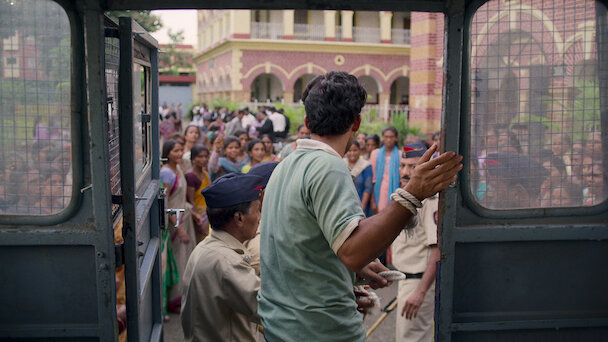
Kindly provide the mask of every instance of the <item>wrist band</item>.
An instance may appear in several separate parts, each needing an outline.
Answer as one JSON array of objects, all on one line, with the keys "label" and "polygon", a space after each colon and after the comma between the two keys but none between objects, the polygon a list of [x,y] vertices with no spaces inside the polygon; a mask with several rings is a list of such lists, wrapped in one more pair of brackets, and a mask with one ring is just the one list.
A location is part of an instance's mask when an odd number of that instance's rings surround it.
[{"label": "wrist band", "polygon": [[404,198],[410,202],[417,208],[422,208],[423,205],[421,201],[419,200],[413,195],[404,189],[402,188],[397,188],[395,192],[400,196]]},{"label": "wrist band", "polygon": [[408,200],[402,197],[398,194],[394,193],[390,195],[391,200],[392,200],[398,203],[405,208],[411,212],[412,216],[416,216],[417,214],[417,210],[413,203],[412,203]]}]

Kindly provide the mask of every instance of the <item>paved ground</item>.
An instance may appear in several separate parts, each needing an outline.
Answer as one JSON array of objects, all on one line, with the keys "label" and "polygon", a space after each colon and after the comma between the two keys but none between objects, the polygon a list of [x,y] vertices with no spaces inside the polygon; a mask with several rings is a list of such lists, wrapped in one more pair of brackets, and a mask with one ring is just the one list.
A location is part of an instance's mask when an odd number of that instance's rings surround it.
[{"label": "paved ground", "polygon": [[[395,327],[395,318],[397,314],[396,310],[389,315],[370,337],[367,341],[374,342],[390,342],[394,341]],[[179,314],[170,314],[171,320],[164,325],[164,341],[169,342],[179,342],[183,341],[183,335],[179,318]],[[378,295],[381,299],[382,307],[384,307],[390,300],[396,296],[397,290],[397,284],[393,284],[388,288],[376,290]],[[371,327],[380,315],[381,313],[366,317],[364,323],[367,328]],[[259,341],[263,341],[262,337]]]}]

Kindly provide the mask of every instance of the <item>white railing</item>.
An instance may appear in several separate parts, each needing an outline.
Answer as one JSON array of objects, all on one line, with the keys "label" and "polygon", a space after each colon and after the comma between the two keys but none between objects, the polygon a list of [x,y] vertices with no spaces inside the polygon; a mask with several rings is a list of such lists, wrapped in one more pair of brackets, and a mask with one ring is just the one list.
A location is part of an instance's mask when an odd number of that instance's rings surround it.
[{"label": "white railing", "polygon": [[336,41],[342,41],[342,26],[336,26],[335,29],[335,35]]},{"label": "white railing", "polygon": [[409,119],[409,106],[405,105],[395,105],[391,104],[387,105],[380,105],[365,105],[361,112],[362,117],[362,121],[367,122],[381,121],[388,122],[392,121],[392,118],[398,115],[405,115],[406,119]]},{"label": "white railing", "polygon": [[318,25],[298,24],[294,24],[294,39],[303,40],[324,40],[325,36],[324,25]]},{"label": "white railing", "polygon": [[353,37],[355,42],[376,43],[380,43],[381,39],[380,38],[380,29],[372,27],[353,27]]},{"label": "white railing", "polygon": [[254,39],[281,39],[283,35],[283,23],[256,22],[251,22],[251,37]]},{"label": "white railing", "polygon": [[391,32],[391,39],[393,44],[410,44],[410,30],[406,29],[392,29]]},{"label": "white railing", "polygon": [[[405,115],[407,121],[409,118],[409,106],[405,105],[396,105],[392,104],[384,105],[373,104],[369,105],[365,105],[361,111],[362,120],[365,122],[374,122],[376,121],[391,122],[394,117],[398,115]],[[248,102],[242,104],[242,107],[248,107],[250,112],[256,112],[260,106],[274,106],[274,102],[266,101],[267,102],[262,101]],[[301,102],[290,104],[294,107],[301,105]]]}]

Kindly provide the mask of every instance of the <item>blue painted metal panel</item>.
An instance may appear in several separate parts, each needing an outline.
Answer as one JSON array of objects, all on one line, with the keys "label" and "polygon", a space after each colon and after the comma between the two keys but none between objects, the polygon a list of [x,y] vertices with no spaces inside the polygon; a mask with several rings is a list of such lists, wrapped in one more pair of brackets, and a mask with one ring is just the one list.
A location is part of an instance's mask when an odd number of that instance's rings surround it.
[{"label": "blue painted metal panel", "polygon": [[173,104],[177,107],[181,102],[183,111],[183,115],[185,115],[193,102],[192,93],[192,86],[159,86],[159,102],[161,105],[165,103],[169,106]]}]

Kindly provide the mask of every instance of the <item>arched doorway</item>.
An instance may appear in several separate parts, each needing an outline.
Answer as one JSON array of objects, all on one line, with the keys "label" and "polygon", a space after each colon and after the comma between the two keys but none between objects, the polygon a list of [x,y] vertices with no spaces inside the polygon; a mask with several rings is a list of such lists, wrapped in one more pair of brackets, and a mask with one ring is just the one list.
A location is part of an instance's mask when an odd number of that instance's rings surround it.
[{"label": "arched doorway", "polygon": [[390,104],[394,104],[409,105],[409,77],[401,76],[392,82],[390,90]]},{"label": "arched doorway", "polygon": [[259,74],[253,81],[250,86],[252,101],[266,102],[268,101],[272,102],[281,100],[283,96],[283,85],[281,81],[278,77],[273,74]]},{"label": "arched doorway", "polygon": [[294,102],[299,102],[302,98],[303,91],[304,91],[309,82],[313,80],[317,75],[311,74],[305,74],[298,78],[295,82],[293,92],[294,90]]},{"label": "arched doorway", "polygon": [[366,104],[379,104],[379,94],[381,90],[379,85],[376,79],[371,76],[367,75],[363,75],[358,78],[359,81],[366,91],[367,93],[367,99]]}]

